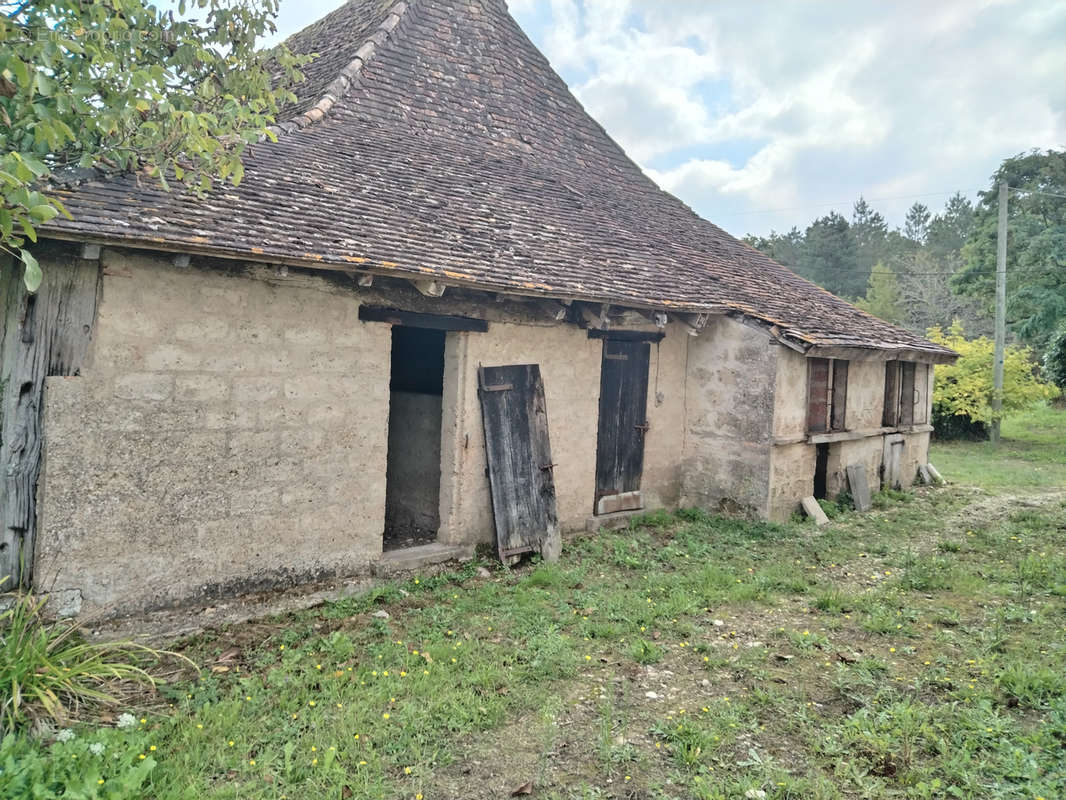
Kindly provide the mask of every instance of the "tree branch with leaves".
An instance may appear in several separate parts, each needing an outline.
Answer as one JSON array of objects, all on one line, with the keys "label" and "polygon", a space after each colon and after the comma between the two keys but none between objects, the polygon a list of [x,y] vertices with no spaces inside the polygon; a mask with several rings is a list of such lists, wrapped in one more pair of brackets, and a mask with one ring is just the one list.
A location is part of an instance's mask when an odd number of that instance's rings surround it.
[{"label": "tree branch with leaves", "polygon": [[107,173],[138,172],[168,188],[173,181],[202,194],[217,181],[241,182],[245,147],[263,137],[275,138],[268,128],[286,105],[296,100],[291,87],[304,78],[298,69],[311,57],[293,54],[283,45],[259,49],[257,41],[274,31],[279,0],[181,0],[177,15],[142,0],[48,0],[31,3],[0,3],[0,249],[23,264],[26,287],[34,292],[42,279],[40,269],[26,245],[36,241],[40,225],[67,211],[50,189],[74,168],[93,168]]}]

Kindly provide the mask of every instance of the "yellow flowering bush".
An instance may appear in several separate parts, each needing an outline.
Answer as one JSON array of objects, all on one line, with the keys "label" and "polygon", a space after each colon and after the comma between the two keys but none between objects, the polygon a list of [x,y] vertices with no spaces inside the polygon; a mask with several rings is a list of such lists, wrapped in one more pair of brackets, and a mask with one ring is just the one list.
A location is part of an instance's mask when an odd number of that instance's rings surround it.
[{"label": "yellow flowering bush", "polygon": [[[959,352],[960,358],[953,364],[936,367],[933,397],[933,415],[938,434],[947,438],[963,435],[982,435],[987,425],[993,421],[993,339],[983,336],[967,340],[960,322],[956,321],[945,333],[939,326],[928,329],[928,339]],[[1001,418],[1058,396],[1059,390],[1039,378],[1030,348],[1009,345],[1005,348],[1003,403]]]}]

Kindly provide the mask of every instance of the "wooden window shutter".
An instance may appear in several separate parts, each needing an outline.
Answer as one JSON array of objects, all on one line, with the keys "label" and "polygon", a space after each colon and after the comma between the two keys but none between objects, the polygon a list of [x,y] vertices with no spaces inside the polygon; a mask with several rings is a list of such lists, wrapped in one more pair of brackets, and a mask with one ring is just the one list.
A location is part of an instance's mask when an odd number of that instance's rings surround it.
[{"label": "wooden window shutter", "polygon": [[882,425],[888,427],[894,427],[898,425],[899,415],[899,383],[900,361],[890,361],[886,363],[885,374],[884,404]]},{"label": "wooden window shutter", "polygon": [[930,365],[926,364],[919,364],[916,370],[916,405],[914,415],[914,420],[915,424],[927,424],[929,412],[929,398],[930,388],[929,375]]},{"label": "wooden window shutter", "polygon": [[905,426],[914,425],[915,393],[915,370],[916,364],[912,362],[903,362],[901,372],[900,405],[900,415],[899,424]]},{"label": "wooden window shutter", "polygon": [[831,417],[831,430],[845,430],[846,406],[849,361],[837,359],[833,361]]},{"label": "wooden window shutter", "polygon": [[823,432],[827,431],[828,411],[829,369],[829,360],[820,358],[808,358],[809,374],[808,397],[808,430],[812,432]]}]

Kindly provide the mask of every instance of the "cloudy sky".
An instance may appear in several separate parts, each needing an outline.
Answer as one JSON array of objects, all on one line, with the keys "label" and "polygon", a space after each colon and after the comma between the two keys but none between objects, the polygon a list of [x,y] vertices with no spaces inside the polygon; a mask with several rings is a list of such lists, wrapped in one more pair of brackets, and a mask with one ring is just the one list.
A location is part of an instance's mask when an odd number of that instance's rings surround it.
[{"label": "cloudy sky", "polygon": [[[853,200],[862,194],[896,226],[915,200],[938,209],[955,189],[974,196],[1004,157],[1032,148],[1066,147],[1066,3],[1061,0],[927,0],[923,2],[694,0],[508,0],[512,13],[588,110],[659,185],[679,196],[699,213],[737,235],[789,229],[835,209],[849,216]],[[341,3],[336,0],[285,0],[281,5],[280,34],[289,34]]]}]

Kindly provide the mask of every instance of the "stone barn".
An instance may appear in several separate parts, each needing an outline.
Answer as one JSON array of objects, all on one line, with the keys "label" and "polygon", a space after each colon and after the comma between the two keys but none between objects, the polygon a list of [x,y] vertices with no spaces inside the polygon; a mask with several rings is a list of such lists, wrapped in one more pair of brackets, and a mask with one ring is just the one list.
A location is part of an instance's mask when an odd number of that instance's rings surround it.
[{"label": "stone barn", "polygon": [[693,505],[763,519],[786,520],[806,495],[832,496],[846,487],[845,467],[860,464],[870,485],[909,485],[927,459],[932,365],[953,359],[948,350],[861,312],[728,235],[652,183],[584,110],[498,0],[354,0],[292,38],[294,50],[319,53],[273,141],[251,146],[240,186],[220,185],[204,197],[162,190],[146,176],[91,177],[61,189],[72,218],[50,221],[34,251],[46,276],[36,295],[27,295],[10,264],[4,268],[1,573],[41,590],[61,591],[85,612],[136,613],[469,554],[478,543],[496,543],[504,558],[523,551],[522,525],[566,532],[612,524],[636,511]]}]

